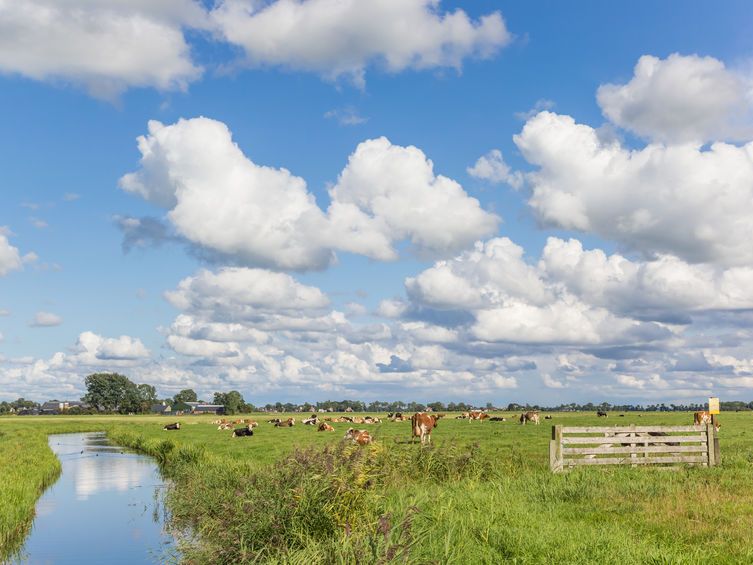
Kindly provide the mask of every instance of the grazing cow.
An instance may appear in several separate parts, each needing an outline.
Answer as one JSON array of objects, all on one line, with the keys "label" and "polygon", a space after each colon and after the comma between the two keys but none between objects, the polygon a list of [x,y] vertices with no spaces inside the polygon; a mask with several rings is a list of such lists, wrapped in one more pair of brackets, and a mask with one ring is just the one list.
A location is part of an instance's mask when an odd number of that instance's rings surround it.
[{"label": "grazing cow", "polygon": [[608,417],[608,413],[604,411],[597,411],[597,417],[602,417],[606,418]]},{"label": "grazing cow", "polygon": [[437,422],[439,418],[437,416],[421,413],[414,414],[411,418],[412,434],[412,438],[419,437],[422,446],[426,443],[431,443],[431,433],[433,429],[437,427]]},{"label": "grazing cow", "polygon": [[253,436],[254,433],[250,424],[242,428],[238,428],[233,431],[232,437],[248,437]]},{"label": "grazing cow", "polygon": [[[712,415],[707,411],[699,411],[694,413],[694,425],[698,426],[703,425],[711,424],[713,420]],[[719,431],[721,424],[717,421],[715,427],[716,431]]]},{"label": "grazing cow", "polygon": [[468,419],[469,423],[474,420],[482,421],[489,418],[488,414],[482,411],[471,411],[469,414]]},{"label": "grazing cow", "polygon": [[163,428],[164,431],[175,430],[179,430],[180,428],[180,424],[181,423],[177,422],[176,423],[165,425]]},{"label": "grazing cow", "polygon": [[335,431],[334,427],[329,424],[325,422],[322,422],[319,426],[317,431],[321,432],[324,431],[331,431],[329,432]]},{"label": "grazing cow", "polygon": [[547,415],[543,418],[546,420],[551,420],[554,418],[550,415]]},{"label": "grazing cow", "polygon": [[301,422],[305,425],[316,425],[319,423],[318,418],[316,414],[311,414],[313,415],[309,418],[304,420]]},{"label": "grazing cow", "polygon": [[528,411],[521,414],[520,418],[520,422],[523,426],[527,422],[531,422],[539,426],[540,422],[539,414],[534,411]]},{"label": "grazing cow", "polygon": [[288,418],[287,420],[283,421],[281,421],[275,424],[275,427],[291,427],[295,425],[295,418]]},{"label": "grazing cow", "polygon": [[500,417],[497,416],[489,418],[490,423],[491,422],[504,422],[508,420],[504,417]]},{"label": "grazing cow", "polygon": [[354,443],[363,446],[372,443],[372,438],[367,430],[357,430],[353,428],[349,428],[344,437],[344,439],[351,439]]}]

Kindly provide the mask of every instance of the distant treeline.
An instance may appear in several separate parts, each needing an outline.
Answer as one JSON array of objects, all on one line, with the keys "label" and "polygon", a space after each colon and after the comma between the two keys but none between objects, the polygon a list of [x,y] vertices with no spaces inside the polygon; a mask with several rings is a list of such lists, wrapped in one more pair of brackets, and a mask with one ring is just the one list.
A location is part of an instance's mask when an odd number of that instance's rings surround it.
[{"label": "distant treeline", "polygon": [[[192,407],[188,403],[200,402],[223,406],[226,414],[248,413],[257,411],[278,412],[315,412],[320,410],[338,412],[350,411],[357,412],[416,412],[430,410],[437,412],[469,411],[475,409],[502,410],[514,412],[532,410],[554,412],[593,411],[617,411],[622,412],[645,411],[691,411],[706,410],[706,405],[701,403],[679,404],[611,404],[607,402],[596,404],[590,402],[584,404],[572,403],[553,406],[512,403],[496,406],[489,401],[483,406],[460,402],[434,402],[426,403],[395,401],[375,401],[368,403],[357,400],[330,400],[313,403],[269,403],[259,407],[246,402],[239,391],[215,392],[211,401],[199,399],[197,393],[191,389],[185,389],[170,398],[158,398],[154,386],[146,384],[136,384],[127,377],[116,373],[96,373],[85,377],[87,392],[81,399],[83,404],[63,410],[71,414],[107,413],[140,414],[155,412],[154,407],[170,406],[172,412],[190,412]],[[0,414],[41,410],[45,404],[22,398],[10,402],[0,401]],[[721,411],[753,410],[753,402],[735,401],[721,401],[720,405]]]}]

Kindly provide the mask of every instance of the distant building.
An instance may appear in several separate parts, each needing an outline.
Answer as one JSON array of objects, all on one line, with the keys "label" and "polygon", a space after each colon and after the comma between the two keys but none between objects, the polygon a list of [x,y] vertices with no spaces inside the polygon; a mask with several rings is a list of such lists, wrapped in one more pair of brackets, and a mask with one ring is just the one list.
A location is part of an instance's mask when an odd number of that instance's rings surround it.
[{"label": "distant building", "polygon": [[43,403],[38,413],[45,415],[54,415],[61,414],[73,408],[80,408],[82,409],[86,407],[85,403],[78,401],[64,401],[53,400]]},{"label": "distant building", "polygon": [[168,403],[163,402],[161,403],[153,404],[150,408],[150,413],[155,414],[168,415],[172,415],[172,408]]},{"label": "distant building", "polygon": [[191,408],[191,414],[225,414],[225,409],[224,405],[211,404],[199,403],[187,403]]}]

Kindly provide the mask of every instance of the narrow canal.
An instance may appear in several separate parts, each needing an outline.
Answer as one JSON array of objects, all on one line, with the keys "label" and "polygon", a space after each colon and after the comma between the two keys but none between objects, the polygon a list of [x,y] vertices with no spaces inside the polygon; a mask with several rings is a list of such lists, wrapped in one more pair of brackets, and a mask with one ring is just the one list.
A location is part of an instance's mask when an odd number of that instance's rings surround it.
[{"label": "narrow canal", "polygon": [[110,445],[103,433],[52,435],[48,437],[50,446],[62,463],[62,473],[57,482],[44,493],[37,503],[32,531],[20,553],[12,563],[40,565],[53,564],[113,564],[176,563],[179,558],[172,535],[167,530],[167,521],[162,503],[164,482],[153,459]]}]

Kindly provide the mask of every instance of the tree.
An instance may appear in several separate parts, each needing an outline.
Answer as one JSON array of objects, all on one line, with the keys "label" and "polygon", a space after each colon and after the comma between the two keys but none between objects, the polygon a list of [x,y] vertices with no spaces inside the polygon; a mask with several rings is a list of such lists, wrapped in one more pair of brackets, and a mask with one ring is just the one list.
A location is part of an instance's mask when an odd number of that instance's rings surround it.
[{"label": "tree", "polygon": [[195,391],[191,389],[184,389],[175,395],[173,399],[175,403],[179,403],[196,402],[198,397]]},{"label": "tree", "polygon": [[214,404],[220,404],[224,406],[226,414],[235,414],[242,411],[245,406],[245,402],[241,394],[237,391],[234,390],[227,393],[215,393],[213,401]]},{"label": "tree", "polygon": [[152,405],[158,402],[155,386],[146,384],[140,384],[136,386],[140,405],[140,412],[145,413],[150,411]]},{"label": "tree", "polygon": [[134,397],[138,405],[138,396],[136,390],[136,385],[125,376],[117,373],[95,373],[86,377],[85,382],[88,391],[81,400],[100,411],[116,411],[122,407],[133,408]]}]

